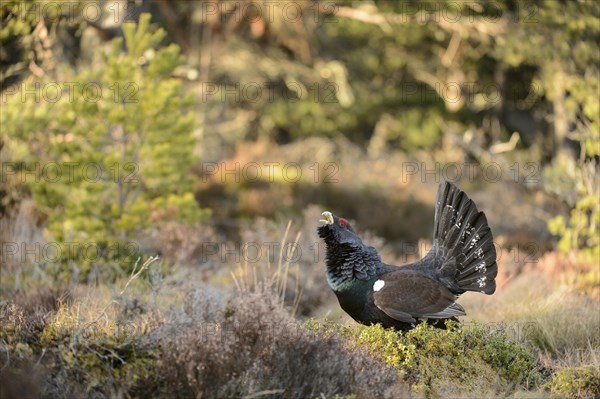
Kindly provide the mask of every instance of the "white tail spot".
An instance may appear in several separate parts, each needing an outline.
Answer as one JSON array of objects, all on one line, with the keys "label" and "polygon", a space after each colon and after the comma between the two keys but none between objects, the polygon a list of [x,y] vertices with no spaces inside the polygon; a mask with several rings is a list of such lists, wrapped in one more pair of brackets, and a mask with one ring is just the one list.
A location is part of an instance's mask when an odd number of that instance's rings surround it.
[{"label": "white tail spot", "polygon": [[376,292],[380,290],[384,287],[385,283],[383,280],[378,280],[374,283],[373,288],[373,290]]},{"label": "white tail spot", "polygon": [[475,256],[478,260],[479,259],[483,258],[483,251],[481,247],[479,248],[478,248],[475,254]]},{"label": "white tail spot", "polygon": [[476,266],[475,269],[478,272],[483,272],[485,273],[487,269],[486,270],[486,266],[485,262],[482,262]]},{"label": "white tail spot", "polygon": [[471,249],[476,245],[480,238],[481,237],[477,234],[476,233],[473,239],[472,239],[468,249],[470,250]]}]

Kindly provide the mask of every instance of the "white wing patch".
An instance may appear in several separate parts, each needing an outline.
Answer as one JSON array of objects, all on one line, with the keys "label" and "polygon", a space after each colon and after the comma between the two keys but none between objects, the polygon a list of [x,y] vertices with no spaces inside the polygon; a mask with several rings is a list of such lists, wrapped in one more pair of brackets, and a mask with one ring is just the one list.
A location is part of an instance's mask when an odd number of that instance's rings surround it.
[{"label": "white wing patch", "polygon": [[376,280],[373,286],[373,291],[377,292],[378,291],[382,288],[384,287],[385,283],[383,280]]}]

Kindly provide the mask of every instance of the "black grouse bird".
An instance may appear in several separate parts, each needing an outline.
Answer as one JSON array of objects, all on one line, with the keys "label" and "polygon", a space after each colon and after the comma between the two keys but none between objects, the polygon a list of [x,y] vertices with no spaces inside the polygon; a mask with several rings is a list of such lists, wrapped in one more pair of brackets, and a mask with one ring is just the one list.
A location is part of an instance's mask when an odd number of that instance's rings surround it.
[{"label": "black grouse bird", "polygon": [[336,295],[342,308],[356,321],[365,324],[381,323],[384,328],[393,327],[400,330],[408,330],[414,327],[418,319],[427,319],[428,323],[444,328],[444,320],[466,315],[463,307],[456,302],[459,295],[467,291],[475,291],[490,295],[496,291],[495,278],[497,274],[496,253],[491,232],[485,214],[479,211],[474,203],[465,193],[449,182],[442,182],[438,188],[432,248],[425,257],[414,263],[401,267],[384,264],[373,247],[365,245],[347,221],[328,212],[323,212],[322,226],[318,227],[318,234],[326,242],[326,272],[328,283]]}]

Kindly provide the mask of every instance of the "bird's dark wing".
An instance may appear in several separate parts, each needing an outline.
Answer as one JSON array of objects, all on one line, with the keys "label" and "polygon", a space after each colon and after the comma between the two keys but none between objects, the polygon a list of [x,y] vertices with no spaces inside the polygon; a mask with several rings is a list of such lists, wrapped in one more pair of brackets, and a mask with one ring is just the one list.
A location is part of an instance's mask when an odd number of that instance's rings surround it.
[{"label": "bird's dark wing", "polygon": [[389,316],[402,322],[413,323],[420,317],[434,318],[438,319],[464,315],[464,310],[459,304],[455,303],[456,298],[446,287],[429,277],[417,271],[402,269],[381,275],[378,279],[384,282],[375,282],[373,296],[375,305]]}]

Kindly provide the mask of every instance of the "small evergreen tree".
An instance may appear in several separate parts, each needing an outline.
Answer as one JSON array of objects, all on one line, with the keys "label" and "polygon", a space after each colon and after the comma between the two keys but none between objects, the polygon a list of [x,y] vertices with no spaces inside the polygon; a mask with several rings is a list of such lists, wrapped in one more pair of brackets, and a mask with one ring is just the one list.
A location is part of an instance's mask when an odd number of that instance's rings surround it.
[{"label": "small evergreen tree", "polygon": [[[48,229],[51,239],[60,243],[61,259],[76,260],[85,271],[95,262],[137,252],[135,244],[128,243],[136,233],[165,219],[193,223],[208,215],[208,211],[199,207],[193,195],[194,181],[189,169],[196,162],[194,129],[198,126],[193,110],[194,101],[191,95],[185,94],[180,80],[171,76],[173,71],[182,61],[178,45],[157,48],[165,35],[162,29],[151,31],[149,14],[143,14],[138,24],[128,23],[123,24],[123,38],[116,38],[102,62],[75,75],[67,72],[60,82],[30,79],[22,84],[21,88],[6,96],[1,129],[7,133],[7,146],[10,157],[6,176],[29,187],[37,205],[47,212],[49,218]],[[28,89],[30,95],[22,95]]]}]

